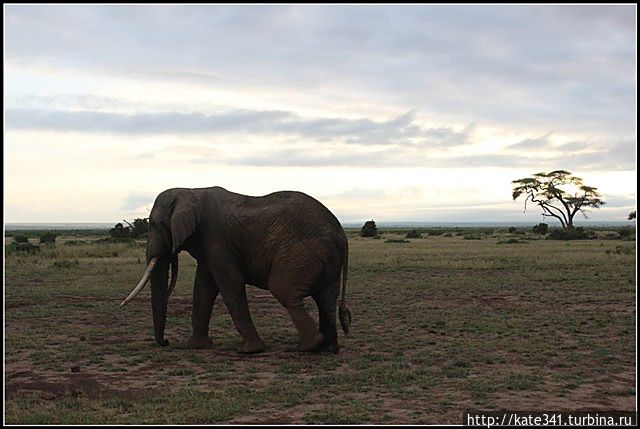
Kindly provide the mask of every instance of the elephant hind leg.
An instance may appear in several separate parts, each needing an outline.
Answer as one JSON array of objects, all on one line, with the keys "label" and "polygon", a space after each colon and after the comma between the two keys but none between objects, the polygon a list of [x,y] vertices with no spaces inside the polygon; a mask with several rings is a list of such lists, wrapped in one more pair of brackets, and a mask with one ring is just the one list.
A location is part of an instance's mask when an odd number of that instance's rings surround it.
[{"label": "elephant hind leg", "polygon": [[336,315],[337,300],[339,293],[339,281],[329,287],[322,290],[316,293],[312,296],[317,305],[319,314],[319,322],[320,332],[324,335],[324,340],[320,348],[321,351],[326,351],[334,353],[338,353],[340,347],[337,340]]},{"label": "elephant hind leg", "polygon": [[317,352],[323,343],[324,337],[317,327],[316,323],[305,308],[303,300],[304,296],[301,294],[296,294],[286,287],[281,287],[272,283],[269,288],[273,294],[287,310],[298,333],[299,337],[298,350],[304,352]]}]

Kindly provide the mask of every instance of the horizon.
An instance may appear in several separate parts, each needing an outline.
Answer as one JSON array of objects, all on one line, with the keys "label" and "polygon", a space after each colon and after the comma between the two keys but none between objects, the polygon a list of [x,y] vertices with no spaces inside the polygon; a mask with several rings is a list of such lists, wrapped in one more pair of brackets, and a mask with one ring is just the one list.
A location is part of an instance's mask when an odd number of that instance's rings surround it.
[{"label": "horizon", "polygon": [[378,222],[513,222],[547,223],[533,205],[523,214],[523,201],[511,201],[512,181],[543,171],[566,169],[600,191],[606,205],[575,222],[625,221],[636,206],[636,47],[636,5],[401,5],[5,5],[5,71],[4,219],[5,223],[91,223],[95,219],[130,219],[147,216],[157,194],[168,188],[221,186],[238,193],[258,196],[285,189],[300,190],[323,202],[344,225],[373,218]]},{"label": "horizon", "polygon": [[[535,222],[527,221],[492,221],[442,222],[434,221],[430,222],[408,221],[376,221],[377,226],[383,228],[427,228],[470,227],[506,227],[510,226],[519,227],[529,227],[537,225],[539,223],[546,223],[553,228],[561,228],[560,222],[548,221]],[[109,229],[121,221],[114,222],[10,222],[4,223],[4,231],[18,230],[41,229],[71,230],[94,229]],[[589,219],[575,222],[575,226],[598,227],[636,226],[635,220],[620,221],[616,220],[612,220],[590,221]],[[366,221],[360,222],[340,222],[344,228],[360,228]]]}]

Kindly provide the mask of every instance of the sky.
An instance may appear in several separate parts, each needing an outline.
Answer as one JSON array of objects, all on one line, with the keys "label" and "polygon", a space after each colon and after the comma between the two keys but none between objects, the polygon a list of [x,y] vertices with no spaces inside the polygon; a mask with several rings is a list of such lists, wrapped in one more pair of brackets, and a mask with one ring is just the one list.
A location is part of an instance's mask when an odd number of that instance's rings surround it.
[{"label": "sky", "polygon": [[258,196],[281,190],[303,191],[324,203],[342,222],[385,221],[464,222],[543,221],[539,209],[511,200],[512,181],[543,171],[563,169],[583,178],[586,185],[597,187],[607,204],[589,215],[590,220],[625,220],[636,204],[637,82],[636,5],[494,6],[444,5],[4,5],[4,222],[113,222],[147,216],[156,195],[167,188],[220,186],[235,192]]}]

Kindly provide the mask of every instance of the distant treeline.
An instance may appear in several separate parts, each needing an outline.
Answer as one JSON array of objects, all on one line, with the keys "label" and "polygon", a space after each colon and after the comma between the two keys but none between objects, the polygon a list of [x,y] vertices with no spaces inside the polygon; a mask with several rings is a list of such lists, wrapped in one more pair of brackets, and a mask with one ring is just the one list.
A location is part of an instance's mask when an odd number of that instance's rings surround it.
[{"label": "distant treeline", "polygon": [[109,236],[109,229],[20,229],[18,230],[5,230],[5,237],[24,236],[31,238],[37,238],[46,233],[50,233],[62,236],[75,236],[84,237]]}]

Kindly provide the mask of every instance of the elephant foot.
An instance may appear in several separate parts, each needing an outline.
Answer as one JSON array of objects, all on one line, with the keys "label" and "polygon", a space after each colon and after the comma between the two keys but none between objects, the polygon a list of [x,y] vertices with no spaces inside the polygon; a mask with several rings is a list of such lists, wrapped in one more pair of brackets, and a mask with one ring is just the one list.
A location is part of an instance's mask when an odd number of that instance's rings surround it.
[{"label": "elephant foot", "polygon": [[163,338],[156,337],[156,340],[157,344],[163,347],[168,346],[169,342],[169,341]]},{"label": "elephant foot", "polygon": [[187,344],[187,348],[192,349],[199,349],[208,347],[212,346],[213,343],[211,339],[207,336],[201,336],[197,337],[193,337],[189,340]]},{"label": "elephant foot", "polygon": [[336,354],[338,354],[339,350],[340,350],[340,346],[337,341],[329,342],[325,341],[321,346],[319,350],[320,351],[324,352],[328,352]]},{"label": "elephant foot", "polygon": [[261,352],[265,350],[266,346],[262,340],[258,340],[251,342],[245,341],[237,347],[237,352],[244,354],[250,354],[257,353]]},{"label": "elephant foot", "polygon": [[324,336],[320,333],[319,333],[310,339],[301,339],[298,345],[298,350],[302,352],[312,352],[319,351],[324,341]]}]

